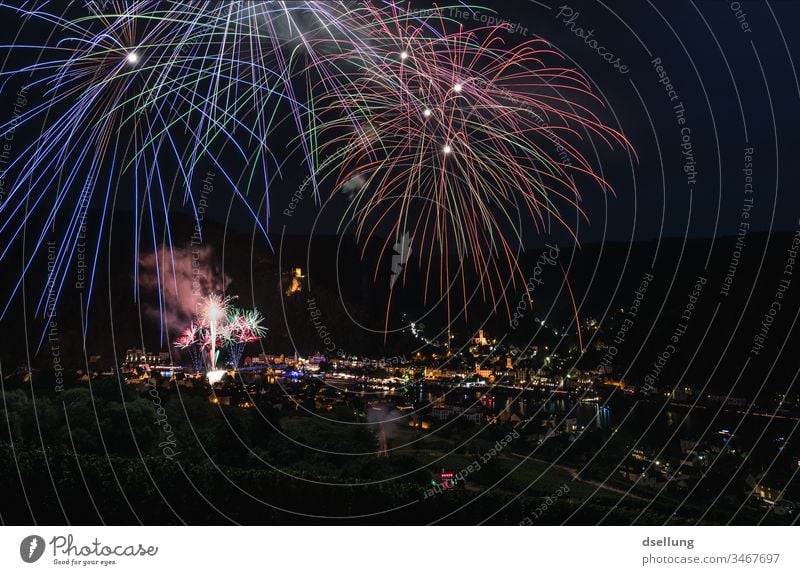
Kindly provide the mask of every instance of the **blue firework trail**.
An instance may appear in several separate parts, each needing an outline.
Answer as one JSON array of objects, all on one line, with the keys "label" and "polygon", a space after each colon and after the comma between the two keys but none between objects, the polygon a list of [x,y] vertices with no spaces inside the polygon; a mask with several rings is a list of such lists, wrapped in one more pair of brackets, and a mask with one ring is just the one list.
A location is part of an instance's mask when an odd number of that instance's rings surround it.
[{"label": "blue firework trail", "polygon": [[[252,215],[265,239],[269,214],[268,194],[263,214],[254,212],[275,177],[280,177],[279,162],[270,147],[270,133],[284,121],[294,125],[312,176],[315,160],[310,122],[314,121],[311,86],[321,84],[335,92],[340,70],[326,71],[323,56],[344,42],[350,51],[362,36],[347,17],[352,7],[341,2],[170,2],[144,0],[132,2],[93,2],[65,8],[53,2],[0,3],[0,15],[17,19],[24,27],[36,24],[52,30],[44,44],[0,45],[6,61],[26,63],[0,71],[0,89],[6,95],[20,83],[36,103],[0,126],[0,138],[20,130],[37,135],[8,165],[4,175],[13,182],[0,209],[1,262],[6,262],[11,251],[25,239],[27,260],[5,303],[0,307],[0,318],[6,314],[31,267],[48,247],[48,275],[35,310],[49,320],[63,291],[79,244],[88,243],[87,302],[92,298],[103,239],[118,205],[133,209],[133,285],[138,286],[139,251],[158,251],[160,224],[172,259],[170,212],[178,203],[172,191],[182,189],[180,204],[199,222],[196,195],[192,192],[200,166],[212,166]],[[159,309],[163,310],[161,270],[157,269]],[[47,241],[57,236],[56,249],[50,250]],[[90,241],[85,237],[88,223],[94,230]],[[368,53],[367,45],[357,47],[355,52]],[[125,186],[131,193],[117,194]]]}]

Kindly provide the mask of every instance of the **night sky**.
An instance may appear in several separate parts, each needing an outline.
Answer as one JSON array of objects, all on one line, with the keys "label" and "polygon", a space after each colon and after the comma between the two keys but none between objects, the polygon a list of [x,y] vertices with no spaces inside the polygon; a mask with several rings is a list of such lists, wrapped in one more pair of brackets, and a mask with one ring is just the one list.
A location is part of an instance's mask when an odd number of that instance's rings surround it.
[{"label": "night sky", "polygon": [[[800,19],[800,4],[791,0],[767,2],[684,1],[651,1],[615,3],[575,0],[568,4],[520,0],[486,3],[487,8],[450,14],[468,26],[477,26],[492,17],[509,22],[508,43],[517,43],[534,38],[545,39],[590,79],[607,106],[599,111],[600,119],[624,132],[634,146],[638,159],[618,148],[612,150],[596,139],[586,139],[584,148],[617,194],[608,196],[595,188],[585,190],[582,206],[589,220],[567,213],[566,220],[578,228],[580,242],[643,240],[659,237],[707,237],[736,234],[742,206],[744,149],[752,146],[755,201],[750,223],[752,231],[791,230],[796,227],[800,201],[790,188],[799,144],[795,121],[800,92],[796,69],[796,31],[787,24]],[[270,233],[309,234],[319,211],[313,202],[305,202],[289,221],[280,210],[307,175],[301,160],[286,153],[280,178],[274,174],[269,197],[272,207],[268,225]],[[236,205],[226,223],[227,205],[219,205],[209,217],[251,234],[253,228],[249,212]],[[682,147],[682,127],[688,127],[696,179],[688,184]],[[22,29],[25,37],[47,42],[48,27],[28,20]],[[281,155],[294,135],[291,127],[274,132],[274,149]],[[2,93],[3,109],[11,114],[16,95],[14,86],[6,85]],[[316,231],[335,232],[337,209],[317,223]],[[652,60],[659,58],[674,91],[668,93]],[[678,125],[673,105],[684,105],[686,125]],[[546,239],[568,240],[566,236],[554,226]],[[542,240],[531,228],[525,242],[540,244]],[[266,204],[259,205],[260,220],[267,221]],[[22,51],[7,52],[11,65]],[[423,9],[431,3],[412,3],[412,8]],[[183,208],[175,203],[172,209],[180,215]],[[123,212],[128,208],[122,201],[116,210]],[[323,198],[331,191],[320,189]],[[230,202],[230,196],[216,199]]]},{"label": "night sky", "polygon": [[[452,6],[419,38],[390,12],[362,9],[391,0],[337,1],[346,13],[332,24],[329,3],[302,2],[291,17],[272,8],[284,3],[194,3],[108,2],[119,13],[98,15],[98,3],[16,2],[0,4],[5,38],[0,44],[0,325],[0,380],[8,438],[0,441],[0,474],[0,523],[32,517],[37,525],[97,523],[82,489],[99,494],[91,503],[101,522],[170,524],[346,522],[523,524],[536,505],[558,499],[561,477],[576,488],[544,521],[553,524],[761,523],[784,494],[755,496],[754,481],[780,480],[800,502],[798,362],[800,199],[797,189],[800,0],[485,0],[482,7]],[[436,499],[423,493],[444,484],[445,470],[490,450],[495,461],[469,487]],[[537,72],[498,64],[492,37],[496,32],[508,47],[551,45]],[[559,129],[569,137],[548,144],[579,148],[567,162],[536,139]],[[564,221],[537,230],[537,211],[552,200]],[[456,32],[500,22],[507,27],[465,39]],[[164,412],[178,434],[166,454]],[[437,5],[428,0],[408,3],[412,11]],[[581,197],[572,207],[572,182]]]},{"label": "night sky", "polygon": [[[763,231],[795,229],[800,211],[800,200],[790,189],[799,144],[795,120],[800,91],[795,68],[797,47],[796,30],[786,24],[800,19],[800,6],[797,2],[651,1],[613,3],[574,1],[568,4],[516,0],[490,3],[498,17],[514,25],[509,42],[538,37],[548,40],[593,82],[607,107],[600,117],[621,130],[634,145],[639,161],[619,149],[610,150],[597,141],[599,165],[617,193],[606,198],[598,189],[586,190],[583,206],[590,221],[571,215],[582,242],[643,240],[659,237],[705,237],[734,235],[739,226],[744,186],[744,149],[753,147],[753,184],[756,191],[750,229]],[[697,181],[689,186],[684,168],[681,128],[689,127]],[[626,74],[605,61],[579,34],[593,32],[587,40],[595,39],[627,67]],[[678,99],[672,100],[652,61],[658,57]],[[274,223],[276,231],[289,222],[287,233],[302,233],[297,216],[290,221],[277,216]],[[684,105],[686,125],[679,125],[673,106]],[[473,24],[493,14],[488,11],[475,11]],[[554,227],[554,238],[565,239]],[[317,214],[309,205],[308,218]],[[737,17],[736,4],[745,15]]]}]

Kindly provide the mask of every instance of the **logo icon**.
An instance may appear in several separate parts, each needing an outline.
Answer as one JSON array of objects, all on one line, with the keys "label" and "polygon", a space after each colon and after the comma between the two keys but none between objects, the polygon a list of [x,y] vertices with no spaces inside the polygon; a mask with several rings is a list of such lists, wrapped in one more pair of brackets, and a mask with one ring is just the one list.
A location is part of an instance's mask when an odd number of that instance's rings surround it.
[{"label": "logo icon", "polygon": [[45,541],[41,536],[35,535],[30,535],[23,539],[20,545],[20,555],[23,561],[27,563],[33,563],[40,559],[46,549]]},{"label": "logo icon", "polygon": [[390,289],[393,289],[396,282],[404,267],[410,258],[411,252],[411,239],[409,234],[406,230],[394,245],[394,254],[392,257],[391,268]]}]

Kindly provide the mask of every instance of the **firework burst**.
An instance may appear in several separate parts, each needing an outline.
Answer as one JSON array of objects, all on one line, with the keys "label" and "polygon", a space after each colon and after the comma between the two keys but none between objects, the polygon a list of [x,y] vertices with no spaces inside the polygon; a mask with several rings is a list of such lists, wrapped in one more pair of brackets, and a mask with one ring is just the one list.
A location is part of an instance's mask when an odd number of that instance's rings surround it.
[{"label": "firework burst", "polygon": [[[48,299],[59,300],[80,240],[87,245],[88,297],[92,296],[94,273],[113,212],[121,206],[134,213],[134,278],[138,281],[139,250],[158,250],[157,235],[163,235],[167,250],[173,244],[169,217],[174,209],[184,218],[189,211],[198,220],[197,183],[210,168],[251,213],[265,237],[269,211],[269,189],[281,165],[270,146],[271,133],[283,122],[300,134],[313,133],[307,122],[314,123],[312,84],[325,86],[330,93],[338,93],[341,76],[326,67],[335,61],[323,57],[346,45],[348,52],[362,53],[365,48],[356,46],[364,35],[350,18],[350,8],[345,2],[196,2],[143,0],[75,3],[29,2],[13,4],[0,2],[0,14],[23,27],[45,25],[52,29],[45,44],[21,43],[0,48],[17,66],[0,71],[0,89],[7,92],[23,84],[33,104],[0,127],[0,138],[20,129],[37,136],[4,171],[9,187],[0,211],[0,262],[28,235],[29,259],[0,316],[4,314],[50,235],[59,240],[57,252],[51,259],[51,280],[41,293],[38,312]],[[300,139],[312,173],[316,154],[311,139]],[[263,206],[264,214],[257,214],[253,206]]]},{"label": "firework burst", "polygon": [[230,363],[234,368],[238,368],[244,349],[247,344],[259,341],[266,333],[266,329],[262,326],[263,316],[257,310],[244,310],[236,308],[230,308],[228,314],[228,339],[227,343],[229,350],[229,359]]},{"label": "firework burst", "polygon": [[195,372],[199,373],[203,368],[205,363],[204,358],[205,338],[201,327],[193,321],[184,331],[174,344],[177,349],[184,349],[188,351]]},{"label": "firework burst", "polygon": [[[59,300],[80,242],[86,243],[88,296],[91,300],[102,241],[119,204],[133,209],[134,285],[138,285],[139,251],[172,246],[170,222],[175,207],[198,214],[194,192],[197,170],[212,168],[252,214],[265,235],[270,203],[264,200],[281,164],[270,144],[275,128],[284,122],[294,130],[311,175],[315,196],[323,178],[354,193],[345,221],[353,221],[365,244],[383,241],[383,253],[406,236],[421,267],[427,262],[427,282],[451,299],[450,253],[480,272],[482,295],[496,301],[505,295],[492,278],[523,279],[518,258],[525,226],[545,231],[552,219],[569,229],[565,209],[582,215],[580,190],[587,181],[606,191],[611,189],[581,152],[589,138],[627,148],[625,136],[604,124],[592,110],[599,105],[589,83],[545,43],[536,39],[508,47],[503,26],[466,30],[442,16],[447,9],[415,12],[392,1],[320,2],[192,2],[141,0],[134,2],[70,3],[59,13],[51,2],[0,3],[0,13],[53,27],[46,45],[0,46],[24,64],[0,72],[0,89],[6,91],[22,83],[35,103],[0,128],[3,137],[20,128],[36,136],[7,168],[8,193],[0,209],[0,263],[25,240],[27,259],[1,317],[51,235],[58,239],[54,255],[48,252],[48,280],[39,297],[37,313]],[[468,300],[463,267],[461,290]],[[219,349],[216,332],[209,347]],[[252,208],[263,204],[264,218]],[[439,257],[440,273],[430,268]]]},{"label": "firework burst", "polygon": [[228,296],[221,296],[217,294],[210,294],[201,303],[201,310],[199,316],[199,322],[207,337],[207,346],[209,350],[209,368],[212,372],[216,369],[219,351],[230,336],[230,331],[233,327],[229,321],[229,311],[232,298]]},{"label": "firework burst", "polygon": [[[391,247],[407,236],[429,283],[446,296],[449,311],[452,275],[448,255],[452,253],[479,273],[484,298],[507,301],[496,280],[525,281],[518,262],[524,228],[533,227],[539,234],[549,229],[551,220],[575,234],[564,214],[566,209],[582,217],[580,188],[590,182],[603,191],[612,190],[581,150],[590,138],[612,147],[630,148],[624,135],[604,124],[591,109],[600,105],[588,82],[580,73],[563,65],[563,57],[541,39],[506,47],[504,26],[449,30],[452,26],[438,12],[421,21],[398,14],[372,19],[383,24],[369,40],[373,56],[344,55],[349,67],[359,69],[342,93],[318,103],[326,120],[316,135],[324,150],[336,150],[334,161],[322,166],[324,175],[333,178],[335,190],[348,189],[352,198],[342,222],[352,222],[365,247],[374,240],[382,246],[381,254],[391,253]],[[461,288],[465,304],[469,296],[461,267]],[[438,274],[430,268],[437,257],[442,263]],[[346,115],[338,103],[347,100]]]},{"label": "firework burst", "polygon": [[228,363],[235,368],[238,368],[245,346],[249,343],[257,342],[267,333],[263,325],[263,316],[256,310],[244,310],[232,306],[233,297],[211,294],[200,302],[198,315],[174,342],[175,348],[188,350],[196,371],[200,371],[204,365],[209,373],[220,373],[217,369],[221,351],[226,350],[228,354]]}]

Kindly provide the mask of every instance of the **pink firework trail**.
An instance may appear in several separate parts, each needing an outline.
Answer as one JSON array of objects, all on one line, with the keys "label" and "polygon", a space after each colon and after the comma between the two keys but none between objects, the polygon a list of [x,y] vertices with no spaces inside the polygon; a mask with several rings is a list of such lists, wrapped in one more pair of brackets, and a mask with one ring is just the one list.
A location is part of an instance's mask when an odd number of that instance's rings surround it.
[{"label": "pink firework trail", "polygon": [[[584,219],[581,189],[593,186],[604,192],[613,191],[582,150],[591,139],[609,148],[633,149],[622,133],[606,125],[592,109],[603,107],[588,81],[577,71],[564,65],[564,58],[541,39],[508,46],[504,26],[490,26],[468,31],[444,18],[441,11],[420,21],[395,12],[364,10],[356,15],[381,25],[369,29],[371,53],[333,54],[351,81],[319,104],[320,116],[325,117],[316,134],[323,152],[335,159],[322,166],[323,174],[335,179],[335,190],[357,188],[342,223],[353,221],[364,250],[372,242],[379,242],[383,256],[404,237],[409,236],[419,265],[426,273],[426,294],[435,287],[451,309],[451,289],[459,277],[465,309],[470,296],[467,292],[466,265],[477,273],[482,297],[496,303],[502,300],[510,317],[507,288],[525,282],[519,262],[526,227],[544,234],[555,221],[578,240],[564,213],[566,209]],[[451,269],[451,254],[464,264],[459,273]],[[441,263],[438,273],[431,268],[438,259]]]}]

